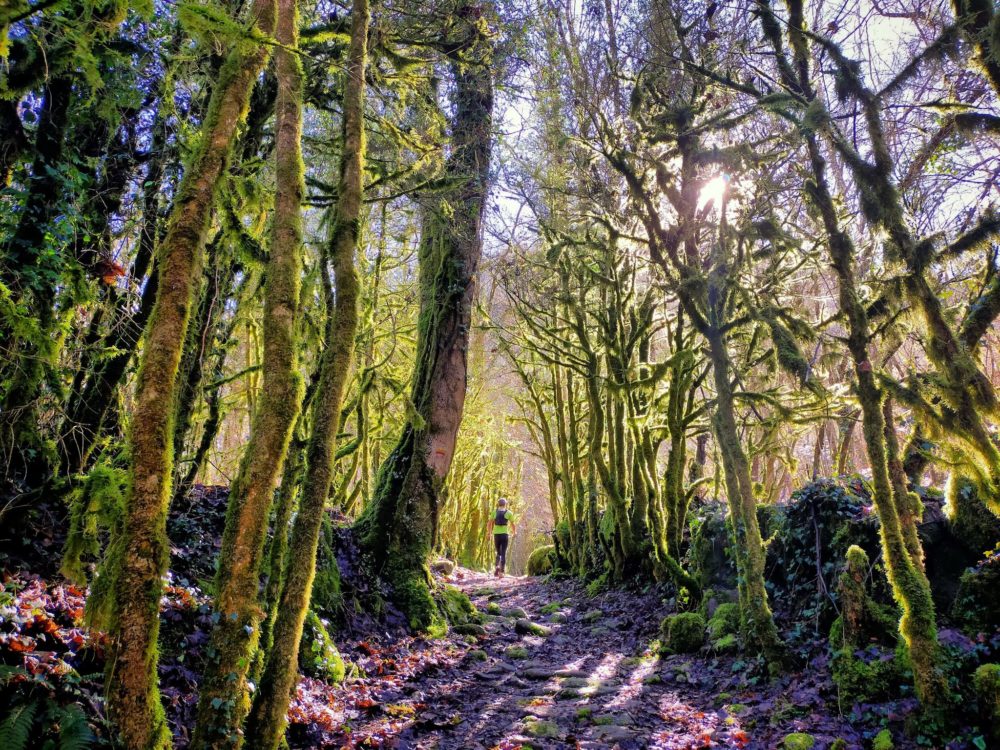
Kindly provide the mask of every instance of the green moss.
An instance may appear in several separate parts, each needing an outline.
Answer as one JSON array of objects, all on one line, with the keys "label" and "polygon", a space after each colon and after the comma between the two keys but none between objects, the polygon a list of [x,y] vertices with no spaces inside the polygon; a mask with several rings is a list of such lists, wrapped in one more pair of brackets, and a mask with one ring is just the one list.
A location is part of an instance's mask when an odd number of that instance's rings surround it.
[{"label": "green moss", "polygon": [[978,702],[984,730],[988,732],[994,743],[1000,743],[1000,664],[989,663],[979,666],[974,674],[973,681]]},{"label": "green moss", "polygon": [[589,720],[593,713],[593,709],[586,707],[577,710],[576,715],[576,720],[581,721]]},{"label": "green moss", "polygon": [[707,623],[707,627],[709,638],[713,643],[727,636],[734,636],[739,633],[741,618],[738,604],[732,603],[725,603],[719,605]]},{"label": "green moss", "polygon": [[815,744],[815,738],[809,734],[803,733],[793,733],[786,736],[782,742],[782,747],[786,750],[811,750]]},{"label": "green moss", "polygon": [[553,739],[561,736],[561,730],[556,722],[536,720],[526,720],[524,726],[525,733],[533,737],[540,738],[548,738]]},{"label": "green moss", "polygon": [[[329,556],[324,558],[330,560],[331,564],[323,566],[317,569],[313,584],[311,599],[311,606],[317,611],[329,616],[338,616],[343,610],[344,605],[339,568],[330,549]],[[326,542],[326,531],[325,529],[320,543]]]},{"label": "green moss", "polygon": [[893,750],[894,745],[891,733],[889,729],[882,729],[876,736],[873,741],[872,750]]},{"label": "green moss", "polygon": [[555,568],[555,550],[554,545],[543,545],[533,550],[528,557],[525,570],[528,576],[539,576],[548,574]]},{"label": "green moss", "polygon": [[528,652],[526,648],[521,646],[509,646],[504,652],[507,657],[511,659],[528,659]]},{"label": "green moss", "polygon": [[909,680],[909,664],[903,644],[897,645],[894,653],[876,644],[868,644],[862,658],[856,655],[857,648],[845,641],[843,622],[839,617],[831,626],[830,639],[834,652],[832,664],[833,679],[838,688],[841,703],[846,706],[888,698]]},{"label": "green moss", "polygon": [[714,650],[721,653],[736,652],[739,647],[739,643],[737,637],[731,633],[711,642],[711,645]]},{"label": "green moss", "polygon": [[848,750],[848,745],[847,741],[841,738],[837,738],[829,745],[829,750]]},{"label": "green moss", "polygon": [[445,585],[435,590],[435,597],[441,612],[449,623],[453,625],[459,625],[478,622],[480,615],[464,592],[453,586]]},{"label": "green moss", "polygon": [[434,637],[442,637],[447,631],[447,623],[432,594],[429,582],[429,573],[426,568],[414,569],[400,565],[392,565],[387,568],[385,576],[393,591],[393,600],[407,616],[409,625],[414,631],[426,633]]},{"label": "green moss", "polygon": [[601,609],[593,609],[584,613],[581,618],[584,622],[590,624],[596,622],[605,616]]},{"label": "green moss", "polygon": [[661,623],[661,630],[664,650],[670,653],[691,653],[701,648],[705,640],[705,622],[703,617],[697,613],[689,612],[667,616]]},{"label": "green moss", "polygon": [[502,614],[501,608],[499,604],[495,602],[489,602],[487,605],[487,613],[491,615],[498,616]]},{"label": "green moss", "polygon": [[561,604],[558,602],[553,602],[542,607],[539,611],[543,614],[550,615],[555,613],[561,608]]},{"label": "green moss", "polygon": [[483,650],[479,649],[475,649],[468,652],[467,657],[469,659],[472,661],[477,661],[481,662],[486,661],[488,657],[487,653]]},{"label": "green moss", "polygon": [[299,659],[301,669],[306,675],[335,684],[342,682],[346,672],[345,664],[326,628],[315,611],[311,610],[307,614],[300,646]]},{"label": "green moss", "polygon": [[586,592],[587,596],[592,598],[595,597],[607,588],[608,584],[608,574],[604,573],[586,586]]}]

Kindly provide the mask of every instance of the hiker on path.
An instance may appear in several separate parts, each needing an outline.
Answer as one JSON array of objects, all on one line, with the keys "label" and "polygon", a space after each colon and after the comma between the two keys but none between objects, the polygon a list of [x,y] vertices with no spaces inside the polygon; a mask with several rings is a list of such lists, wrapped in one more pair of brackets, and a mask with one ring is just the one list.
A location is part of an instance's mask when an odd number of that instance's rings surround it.
[{"label": "hiker on path", "polygon": [[514,514],[507,507],[507,502],[506,498],[500,498],[495,515],[488,523],[488,532],[493,534],[496,553],[495,577],[503,577],[506,559],[506,554],[510,538],[516,531]]}]

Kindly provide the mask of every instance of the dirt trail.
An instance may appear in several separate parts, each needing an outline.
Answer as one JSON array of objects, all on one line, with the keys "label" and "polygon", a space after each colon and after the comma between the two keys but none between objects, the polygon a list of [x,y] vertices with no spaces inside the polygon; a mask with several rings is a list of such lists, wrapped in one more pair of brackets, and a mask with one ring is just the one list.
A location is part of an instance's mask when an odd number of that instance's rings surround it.
[{"label": "dirt trail", "polygon": [[444,639],[388,639],[384,642],[362,641],[344,651],[367,675],[350,681],[331,695],[328,686],[306,680],[299,690],[303,705],[323,699],[331,709],[325,728],[317,725],[315,711],[310,711],[309,721],[291,726],[292,747],[497,748],[699,748],[703,747],[774,748],[788,732],[807,731],[817,736],[816,750],[825,747],[837,736],[847,739],[847,747],[862,747],[862,741],[842,719],[827,715],[815,677],[798,674],[762,688],[749,678],[745,663],[734,657],[717,658],[711,655],[659,657],[647,650],[663,611],[655,597],[613,592],[590,598],[578,582],[515,577],[497,580],[480,573],[461,571],[447,581],[464,590],[487,619],[482,627],[468,626]]}]

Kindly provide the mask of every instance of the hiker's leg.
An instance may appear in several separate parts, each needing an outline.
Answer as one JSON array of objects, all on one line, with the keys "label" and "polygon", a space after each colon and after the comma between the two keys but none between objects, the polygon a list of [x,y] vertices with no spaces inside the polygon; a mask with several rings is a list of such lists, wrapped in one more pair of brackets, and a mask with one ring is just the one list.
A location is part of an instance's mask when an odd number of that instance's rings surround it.
[{"label": "hiker's leg", "polygon": [[505,538],[505,535],[494,534],[495,554],[495,558],[494,571],[495,575],[499,575],[501,568],[501,561],[503,553],[502,551],[502,538]]},{"label": "hiker's leg", "polygon": [[497,535],[498,543],[498,565],[500,573],[503,574],[505,571],[506,553],[508,546],[509,538],[507,534]]}]

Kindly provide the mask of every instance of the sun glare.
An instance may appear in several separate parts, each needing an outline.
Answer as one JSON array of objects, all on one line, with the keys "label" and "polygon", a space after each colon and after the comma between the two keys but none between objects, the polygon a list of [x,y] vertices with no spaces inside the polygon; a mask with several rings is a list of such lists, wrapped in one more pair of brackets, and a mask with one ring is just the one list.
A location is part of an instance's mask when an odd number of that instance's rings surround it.
[{"label": "sun glare", "polygon": [[711,203],[717,207],[721,204],[729,183],[729,178],[725,175],[719,175],[708,182],[702,189],[699,196],[699,209]]}]

